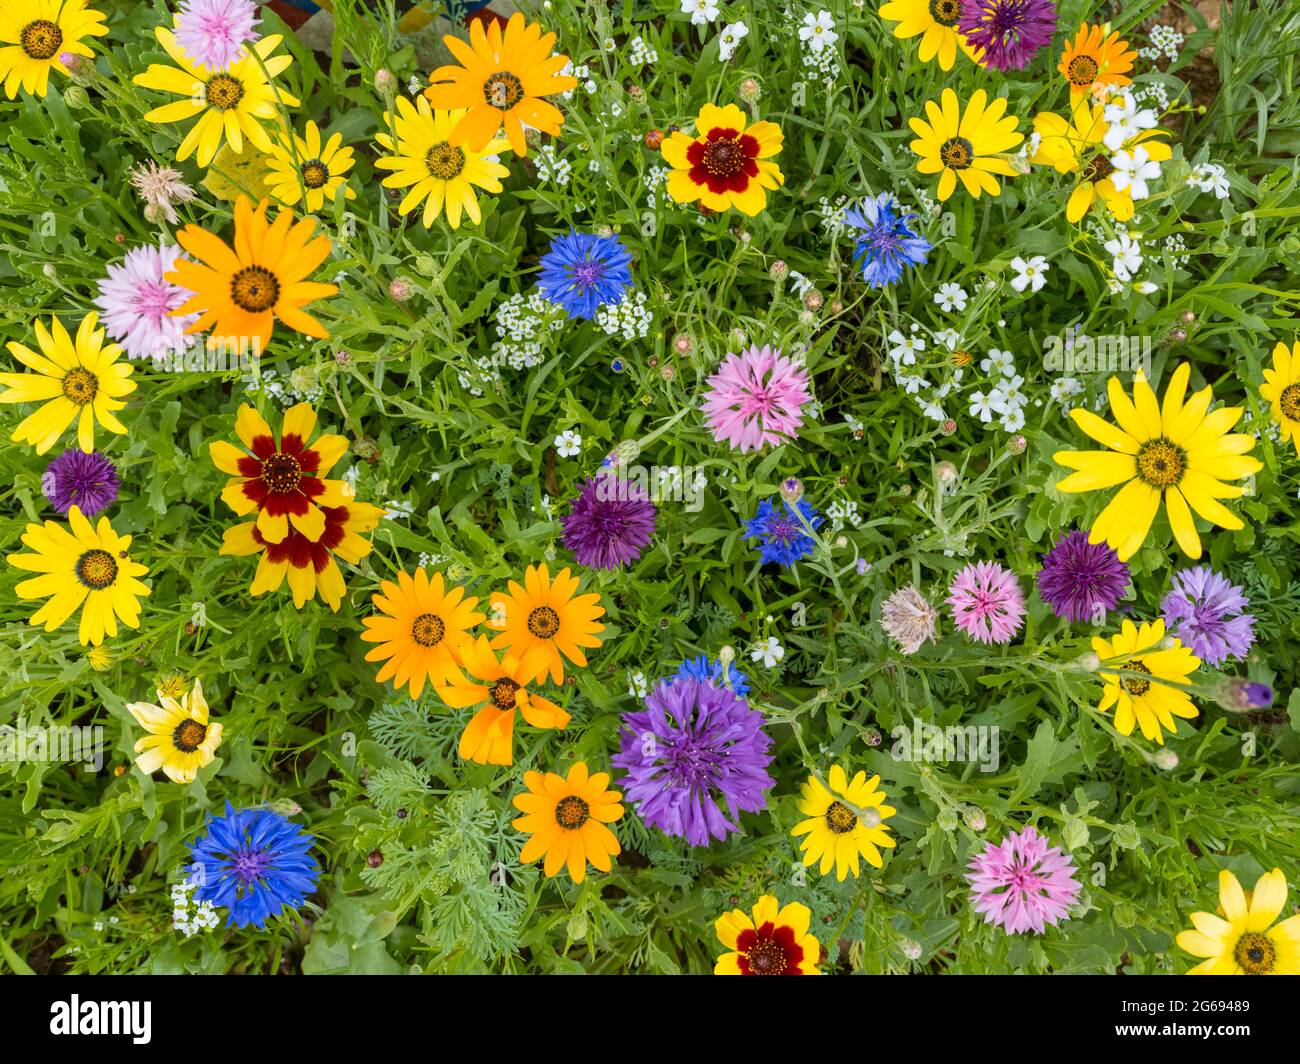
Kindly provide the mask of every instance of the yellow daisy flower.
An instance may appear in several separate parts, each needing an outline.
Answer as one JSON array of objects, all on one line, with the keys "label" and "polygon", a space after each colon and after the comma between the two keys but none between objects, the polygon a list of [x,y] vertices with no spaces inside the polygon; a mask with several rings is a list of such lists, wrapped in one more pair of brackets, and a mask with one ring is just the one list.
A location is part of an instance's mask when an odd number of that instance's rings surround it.
[{"label": "yellow daisy flower", "polygon": [[68,530],[53,521],[27,525],[21,541],[35,553],[8,555],[8,564],[41,575],[19,582],[15,590],[20,599],[48,599],[29,621],[31,625],[43,624],[47,633],[59,628],[81,607],[79,642],[99,646],[106,636],[116,637],[119,618],[129,628],[139,628],[139,598],[150,594],[150,589],[137,579],[148,572],[146,566],[130,561],[128,551],[133,537],[116,535],[106,517],[94,528],[75,505],[68,510]]},{"label": "yellow daisy flower", "polygon": [[503,191],[501,181],[510,171],[494,158],[509,145],[501,138],[490,140],[477,151],[466,145],[454,146],[450,143],[451,132],[465,111],[432,111],[422,96],[414,106],[405,98],[396,99],[397,115],[385,112],[385,122],[391,133],[376,134],[376,142],[390,154],[375,160],[376,169],[395,171],[380,182],[386,188],[410,188],[397,208],[403,216],[424,201],[423,224],[427,229],[445,211],[448,224],[454,229],[459,228],[464,214],[475,224],[481,223],[481,212],[474,187],[493,193]]},{"label": "yellow daisy flower", "polygon": [[1164,621],[1160,619],[1137,626],[1128,620],[1123,621],[1120,632],[1110,639],[1094,636],[1091,645],[1103,664],[1100,676],[1105,685],[1097,710],[1104,713],[1114,707],[1114,725],[1121,734],[1130,736],[1136,723],[1145,738],[1163,746],[1163,729],[1173,735],[1176,731],[1175,717],[1194,719],[1198,712],[1185,688],[1189,683],[1188,677],[1200,666],[1200,660],[1176,638],[1170,637],[1167,647]]},{"label": "yellow daisy flower", "polygon": [[1080,27],[1074,40],[1065,46],[1058,70],[1069,83],[1073,98],[1091,94],[1095,98],[1108,91],[1131,83],[1130,73],[1137,55],[1121,37],[1118,32],[1107,33],[1107,26],[1084,24]]},{"label": "yellow daisy flower", "polygon": [[667,191],[676,202],[687,203],[698,201],[708,210],[722,211],[732,207],[749,216],[755,216],[766,207],[768,190],[783,186],[785,178],[778,165],[770,160],[783,149],[783,133],[777,125],[767,120],[748,125],[745,113],[733,103],[721,108],[711,103],[702,107],[695,123],[696,136],[677,131],[662,142],[661,153],[670,170],[667,180]]},{"label": "yellow daisy flower", "polygon": [[135,742],[136,765],[144,774],[149,775],[161,768],[167,777],[175,783],[188,784],[195,780],[198,770],[210,764],[222,739],[223,725],[209,722],[209,708],[203,695],[200,681],[196,679],[192,690],[178,700],[158,691],[161,706],[143,702],[127,704],[127,709],[148,734]]},{"label": "yellow daisy flower", "polygon": [[36,373],[0,373],[0,383],[8,389],[0,394],[0,403],[40,402],[44,404],[17,426],[10,438],[34,446],[38,455],[46,453],[75,420],[79,446],[87,454],[94,452],[94,431],[96,423],[113,433],[124,434],[128,432],[114,414],[126,406],[122,398],[138,387],[130,378],[135,369],[128,361],[119,361],[122,351],[118,344],[104,344],[105,330],[96,328],[99,316],[93,311],[83,318],[74,341],[57,318],[53,318],[48,332],[38,319],[33,325],[41,355],[14,341],[7,345],[11,355]]},{"label": "yellow daisy flower", "polygon": [[1193,559],[1201,556],[1201,543],[1192,513],[1228,531],[1242,529],[1244,522],[1217,500],[1242,496],[1244,488],[1223,482],[1251,476],[1262,468],[1262,463],[1247,454],[1256,442],[1247,434],[1228,434],[1244,412],[1240,407],[1221,408],[1207,413],[1214,396],[1209,385],[1184,402],[1191,366],[1183,362],[1172,375],[1161,406],[1140,371],[1130,400],[1116,376],[1108,382],[1109,403],[1118,427],[1080,406],[1070,410],[1071,418],[1083,432],[1109,450],[1055,452],[1053,460],[1076,471],[1056,484],[1058,490],[1069,493],[1096,491],[1124,484],[1093,524],[1088,541],[1108,543],[1123,561],[1132,557],[1142,545],[1163,500],[1172,531],[1181,550]]},{"label": "yellow daisy flower", "polygon": [[952,70],[959,49],[977,63],[982,50],[972,48],[956,28],[961,12],[961,0],[891,0],[879,7],[880,18],[897,23],[892,35],[900,40],[921,36],[918,55],[923,63],[937,58],[942,71]]},{"label": "yellow daisy flower", "polygon": [[718,975],[817,975],[822,949],[816,937],[809,933],[811,912],[807,906],[793,902],[781,907],[775,895],[763,895],[755,905],[751,916],[737,908],[717,919],[715,927],[718,938],[729,951],[717,960],[714,971]]},{"label": "yellow daisy flower", "polygon": [[941,173],[937,193],[939,201],[946,201],[955,191],[958,179],[971,196],[977,198],[984,192],[997,197],[1002,190],[994,175],[1012,176],[1015,172],[1010,162],[999,156],[1019,144],[1024,138],[1016,129],[1019,120],[1013,115],[1005,115],[1007,100],[1001,96],[988,103],[984,89],[976,90],[963,112],[954,90],[943,89],[940,105],[928,100],[925,105],[928,121],[911,117],[909,125],[918,138],[910,143],[911,150],[921,157],[916,169],[923,174]]},{"label": "yellow daisy flower", "polygon": [[470,42],[446,35],[443,41],[460,65],[445,65],[432,72],[424,95],[435,109],[457,112],[449,137],[452,146],[464,146],[474,153],[491,154],[486,148],[502,128],[513,151],[522,158],[527,152],[524,124],[557,137],[565,120],[561,111],[541,98],[576,88],[577,78],[559,73],[569,61],[567,56],[551,54],[557,34],[544,33],[538,23],[527,24],[522,13],[514,12],[504,31],[496,20],[485,29],[482,19],[470,22]]},{"label": "yellow daisy flower", "polygon": [[882,868],[883,860],[878,847],[893,848],[897,844],[882,821],[895,814],[894,808],[884,804],[887,794],[876,788],[881,778],[877,775],[868,780],[865,772],[859,771],[850,783],[843,768],[836,764],[829,771],[829,788],[813,775],[803,787],[799,810],[809,818],[796,825],[790,834],[807,836],[801,843],[806,867],[820,861],[819,873],[826,876],[835,867],[837,880],[843,881],[850,871],[855,878],[859,875],[859,856],[864,857],[873,867]]},{"label": "yellow daisy flower", "polygon": [[281,108],[298,106],[299,101],[271,81],[293,63],[291,55],[272,55],[283,39],[280,35],[269,35],[250,45],[244,56],[223,70],[213,70],[191,60],[177,43],[171,30],[159,25],[154,34],[176,66],[153,64],[132,80],[135,85],[177,95],[182,98],[154,109],[145,114],[145,120],[159,124],[186,121],[201,115],[182,140],[175,157],[179,163],[197,152],[197,163],[206,168],[225,139],[236,153],[242,152],[245,136],[259,151],[270,152],[273,143],[263,123],[277,118]]},{"label": "yellow daisy flower", "polygon": [[1261,397],[1271,404],[1271,413],[1280,426],[1280,436],[1283,441],[1291,440],[1300,451],[1300,342],[1295,342],[1289,352],[1285,343],[1278,342],[1272,353],[1272,367],[1263,369],[1266,382],[1259,389]]},{"label": "yellow daisy flower", "polygon": [[20,86],[28,93],[41,98],[47,94],[50,71],[55,70],[67,76],[70,72],[60,58],[66,54],[90,58],[94,53],[83,41],[85,37],[102,36],[108,33],[103,14],[88,8],[84,0],[0,0],[0,73],[7,99],[14,99]]},{"label": "yellow daisy flower", "polygon": [[605,613],[598,593],[575,595],[580,582],[566,567],[551,580],[547,566],[543,565],[526,569],[524,587],[512,580],[508,584],[509,594],[495,593],[491,594],[489,626],[500,633],[491,640],[492,649],[508,649],[520,662],[520,675],[529,682],[542,679],[549,672],[553,683],[563,683],[563,658],[585,668],[587,661],[583,648],[599,647],[601,639],[596,635],[606,627],[595,620]]},{"label": "yellow daisy flower", "polygon": [[1245,892],[1232,872],[1222,870],[1219,877],[1220,903],[1219,915],[1206,912],[1194,912],[1191,917],[1194,929],[1180,932],[1175,940],[1181,949],[1205,960],[1188,971],[1187,975],[1300,975],[1300,915],[1293,915],[1279,923],[1274,923],[1286,908],[1287,890],[1286,878],[1280,869],[1276,868],[1258,878],[1253,891]]},{"label": "yellow daisy flower", "polygon": [[607,789],[611,776],[602,772],[590,774],[586,762],[577,761],[565,778],[555,773],[524,772],[527,793],[516,795],[512,802],[524,815],[514,820],[511,825],[529,837],[520,854],[520,862],[527,865],[543,857],[545,877],[554,877],[566,864],[573,883],[583,883],[588,862],[600,872],[612,870],[612,857],[622,852],[617,837],[607,825],[619,820],[624,814],[621,792]]},{"label": "yellow daisy flower", "polygon": [[319,211],[326,200],[333,202],[341,185],[346,199],[355,199],[355,192],[345,184],[347,171],[355,164],[352,147],[344,147],[342,135],[336,132],[326,141],[322,141],[320,129],[314,121],[308,120],[303,138],[284,129],[272,145],[268,161],[269,172],[266,181],[274,197],[287,206],[297,205],[305,197],[307,212]]}]

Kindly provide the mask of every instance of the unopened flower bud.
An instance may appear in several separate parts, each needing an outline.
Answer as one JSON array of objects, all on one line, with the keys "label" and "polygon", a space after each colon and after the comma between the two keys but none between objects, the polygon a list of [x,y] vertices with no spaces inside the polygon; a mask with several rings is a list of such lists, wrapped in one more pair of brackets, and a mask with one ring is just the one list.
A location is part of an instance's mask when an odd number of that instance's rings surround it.
[{"label": "unopened flower bud", "polygon": [[384,858],[382,851],[377,849],[370,852],[367,857],[367,864],[369,868],[374,869],[379,867],[383,864]]},{"label": "unopened flower bud", "polygon": [[864,738],[867,745],[874,748],[880,746],[883,741],[883,736],[879,729],[874,726],[869,726],[864,733]]},{"label": "unopened flower bud", "polygon": [[879,810],[874,807],[867,807],[862,809],[858,817],[861,824],[869,830],[880,826],[882,819]]},{"label": "unopened flower bud", "polygon": [[776,260],[770,267],[769,272],[773,281],[779,282],[784,280],[789,275],[789,268],[787,263],[783,260]]},{"label": "unopened flower bud", "polygon": [[1163,771],[1171,771],[1176,768],[1179,762],[1178,755],[1172,750],[1166,747],[1163,747],[1156,751],[1152,757],[1152,763],[1159,769]]},{"label": "unopened flower bud", "polygon": [[390,296],[395,302],[402,303],[410,299],[414,292],[414,286],[411,281],[404,277],[399,276],[390,282],[389,291]]},{"label": "unopened flower bud", "polygon": [[1023,454],[1027,447],[1026,437],[1018,434],[1011,437],[1008,441],[1007,447],[1009,452],[1014,455]]},{"label": "unopened flower bud", "polygon": [[802,483],[797,477],[788,477],[781,482],[779,490],[782,499],[792,505],[798,502],[804,494],[804,488]]},{"label": "unopened flower bud", "polygon": [[1169,334],[1169,339],[1175,343],[1180,343],[1186,340],[1187,335],[1185,330],[1179,328],[1175,328]]},{"label": "unopened flower bud", "polygon": [[936,481],[943,486],[949,486],[955,483],[958,477],[958,471],[956,467],[952,462],[944,461],[937,464],[934,469]]},{"label": "unopened flower bud", "polygon": [[342,366],[349,366],[354,363],[354,359],[352,355],[348,350],[340,348],[333,354],[337,365]]},{"label": "unopened flower bud", "polygon": [[741,100],[748,104],[755,104],[761,99],[762,93],[761,86],[757,80],[753,78],[746,78],[739,86],[738,90]]},{"label": "unopened flower bud", "polygon": [[661,129],[656,128],[646,132],[644,136],[644,141],[646,148],[655,151],[660,150],[664,139],[664,135]]},{"label": "unopened flower bud", "polygon": [[433,256],[426,254],[420,254],[415,261],[415,268],[422,276],[431,277],[437,272],[437,261]]},{"label": "unopened flower bud", "polygon": [[1180,315],[1180,319],[1187,324],[1193,324],[1196,320],[1196,315],[1191,309],[1183,311]]},{"label": "unopened flower bud", "polygon": [[1102,663],[1100,658],[1096,653],[1090,652],[1086,652],[1075,659],[1074,664],[1080,671],[1092,672],[1096,672],[1100,670]]},{"label": "unopened flower bud", "polygon": [[954,419],[949,418],[944,420],[940,426],[940,431],[942,435],[949,436],[955,433],[958,425]]},{"label": "unopened flower bud", "polygon": [[374,73],[373,83],[376,90],[381,96],[389,96],[394,92],[396,84],[396,80],[392,72],[385,68],[381,67]]},{"label": "unopened flower bud", "polygon": [[914,961],[919,960],[923,952],[921,944],[911,939],[906,939],[900,944],[900,949],[904,956],[910,961]]},{"label": "unopened flower bud", "polygon": [[85,88],[78,84],[74,83],[66,88],[64,92],[64,101],[68,108],[73,109],[77,109],[86,106],[89,102],[89,96]]},{"label": "unopened flower bud", "polygon": [[694,344],[694,339],[688,334],[682,333],[676,335],[673,340],[673,344],[674,350],[683,355],[689,354],[693,350]]},{"label": "unopened flower bud", "polygon": [[822,295],[816,288],[811,288],[803,295],[803,305],[810,311],[814,311],[818,310],[823,306],[824,300]]},{"label": "unopened flower bud", "polygon": [[1242,677],[1225,677],[1215,687],[1212,695],[1218,704],[1230,712],[1245,713],[1270,707],[1274,699],[1274,691],[1269,685],[1248,680]]},{"label": "unopened flower bud", "polygon": [[946,832],[954,831],[958,825],[958,816],[956,812],[953,808],[945,806],[938,813],[936,817],[936,822],[940,829]]},{"label": "unopened flower bud", "polygon": [[734,648],[730,645],[724,645],[718,652],[718,661],[723,667],[724,671],[735,659],[736,653]]},{"label": "unopened flower bud", "polygon": [[976,832],[982,832],[987,826],[986,816],[983,810],[977,806],[967,806],[963,812],[963,820],[970,829]]}]

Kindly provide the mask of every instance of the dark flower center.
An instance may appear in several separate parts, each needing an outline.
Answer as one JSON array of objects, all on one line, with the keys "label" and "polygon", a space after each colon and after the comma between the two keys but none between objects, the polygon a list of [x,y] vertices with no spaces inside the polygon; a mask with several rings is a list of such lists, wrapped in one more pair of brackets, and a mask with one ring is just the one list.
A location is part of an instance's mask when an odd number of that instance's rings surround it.
[{"label": "dark flower center", "polygon": [[96,376],[85,368],[77,367],[68,371],[62,383],[62,388],[64,396],[75,404],[83,406],[92,402],[96,397],[98,390],[98,381]]},{"label": "dark flower center", "polygon": [[515,697],[520,687],[518,683],[508,678],[500,678],[490,688],[490,698],[497,708],[504,710],[515,708]]},{"label": "dark flower center", "polygon": [[228,110],[236,106],[244,96],[244,87],[241,82],[228,74],[222,73],[216,75],[206,83],[205,92],[206,102],[212,107],[222,110]]},{"label": "dark flower center", "polygon": [[102,590],[113,584],[118,572],[117,562],[109,552],[101,549],[91,549],[81,554],[75,566],[75,573],[80,582],[93,590]]},{"label": "dark flower center", "polygon": [[1276,951],[1270,937],[1259,933],[1247,933],[1239,939],[1234,950],[1234,958],[1245,974],[1252,975],[1268,974],[1273,968],[1276,958]]},{"label": "dark flower center", "polygon": [[553,637],[558,631],[560,626],[560,619],[558,613],[552,608],[548,606],[541,606],[533,609],[529,614],[527,621],[527,628],[530,633],[537,638],[546,639]]},{"label": "dark flower center", "polygon": [[465,154],[461,148],[452,146],[444,142],[431,146],[426,155],[426,166],[433,177],[443,180],[451,180],[462,172],[465,162]]},{"label": "dark flower center", "polygon": [[758,975],[778,975],[784,973],[789,965],[789,957],[781,944],[772,938],[764,937],[758,939],[749,949],[746,954],[751,974]]},{"label": "dark flower center", "polygon": [[951,137],[940,146],[940,159],[945,167],[955,170],[962,170],[970,167],[974,157],[973,147],[970,141],[961,137]]},{"label": "dark flower center", "polygon": [[842,834],[852,830],[858,823],[857,815],[846,805],[839,801],[833,801],[827,810],[825,818],[829,830],[835,834]]},{"label": "dark flower center", "polygon": [[300,463],[293,456],[277,452],[262,462],[261,480],[271,493],[282,494],[296,490],[302,475]]},{"label": "dark flower center", "polygon": [[952,27],[958,22],[961,6],[959,0],[930,0],[929,9],[931,16],[938,25],[945,27]]},{"label": "dark flower center", "polygon": [[54,57],[63,40],[63,33],[55,23],[44,19],[37,19],[24,26],[20,32],[20,41],[22,49],[29,58],[40,61],[48,60]]},{"label": "dark flower center", "polygon": [[578,264],[572,268],[571,276],[575,285],[586,288],[594,287],[603,279],[606,267],[602,262],[584,262]]},{"label": "dark flower center", "polygon": [[242,309],[251,313],[261,313],[273,307],[278,301],[280,293],[280,284],[276,277],[268,270],[259,266],[248,266],[238,271],[231,280],[231,297],[233,302]]},{"label": "dark flower center", "polygon": [[252,885],[264,877],[266,869],[272,859],[267,851],[257,851],[241,850],[235,854],[232,862],[234,875],[239,884],[245,888]]},{"label": "dark flower center", "polygon": [[330,174],[327,166],[320,159],[304,162],[300,168],[304,184],[309,189],[318,189],[322,187],[328,182]]},{"label": "dark flower center", "polygon": [[1290,385],[1283,390],[1279,399],[1279,404],[1282,414],[1290,420],[1300,420],[1300,383]]},{"label": "dark flower center", "polygon": [[205,739],[207,730],[206,726],[193,719],[187,719],[177,726],[173,734],[174,745],[183,752],[189,753],[197,750]]},{"label": "dark flower center", "polygon": [[590,816],[590,810],[587,802],[578,796],[568,796],[557,802],[555,814],[557,825],[566,830],[576,830],[586,823]]},{"label": "dark flower center", "polygon": [[500,110],[508,110],[517,104],[524,96],[522,84],[519,78],[511,73],[502,71],[494,74],[485,82],[483,87],[485,102],[491,106]]},{"label": "dark flower center", "polygon": [[[1150,689],[1151,683],[1147,679],[1126,677],[1121,682],[1125,690],[1132,696],[1142,696]],[[1124,665],[1124,669],[1131,672],[1138,672],[1148,675],[1152,674],[1150,668],[1138,659]]]},{"label": "dark flower center", "polygon": [[1151,486],[1162,489],[1175,485],[1182,479],[1186,466],[1185,455],[1182,449],[1165,438],[1161,437],[1149,441],[1142,446],[1137,455],[1137,465],[1139,474],[1143,480]]},{"label": "dark flower center", "polygon": [[1083,55],[1078,55],[1071,60],[1067,67],[1067,78],[1075,86],[1088,86],[1094,82],[1099,72],[1098,64],[1091,56]]},{"label": "dark flower center", "polygon": [[438,645],[443,639],[446,633],[446,626],[443,620],[434,614],[426,613],[418,616],[412,624],[411,633],[413,640],[422,647],[432,647]]},{"label": "dark flower center", "polygon": [[737,139],[719,139],[708,142],[703,152],[702,165],[709,174],[716,177],[730,177],[742,171],[747,157],[745,151]]},{"label": "dark flower center", "polygon": [[1089,161],[1083,172],[1083,179],[1092,183],[1096,183],[1106,179],[1113,173],[1115,168],[1108,157],[1102,153],[1098,153]]}]

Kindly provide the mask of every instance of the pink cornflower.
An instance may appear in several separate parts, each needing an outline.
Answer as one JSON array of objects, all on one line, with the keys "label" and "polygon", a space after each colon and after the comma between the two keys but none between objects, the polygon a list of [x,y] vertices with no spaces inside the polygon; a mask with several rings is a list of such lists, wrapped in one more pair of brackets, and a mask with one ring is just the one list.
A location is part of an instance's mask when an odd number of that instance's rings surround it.
[{"label": "pink cornflower", "polygon": [[173,317],[170,312],[192,297],[193,293],[164,279],[164,275],[183,254],[178,247],[164,244],[159,246],[145,245],[131,250],[121,262],[107,266],[108,276],[99,282],[99,296],[92,302],[103,312],[102,321],[109,337],[120,343],[130,358],[152,358],[157,362],[171,354],[185,351],[195,338],[186,336],[184,330],[200,316],[196,313]]},{"label": "pink cornflower", "polygon": [[254,17],[257,7],[253,0],[183,0],[174,19],[176,43],[192,60],[212,70],[224,69],[243,55],[246,43],[258,39],[252,28],[261,21]]},{"label": "pink cornflower", "polygon": [[985,643],[1008,643],[1020,629],[1026,612],[1022,591],[1013,573],[994,562],[982,562],[967,566],[959,571],[949,587],[949,595],[945,602],[952,607],[953,619],[957,626],[975,640]]},{"label": "pink cornflower", "polygon": [[1000,845],[989,842],[982,853],[971,859],[967,877],[974,894],[971,908],[985,917],[985,923],[1000,926],[1008,934],[1019,934],[1028,930],[1041,934],[1048,923],[1054,926],[1062,922],[1082,887],[1075,879],[1075,869],[1072,859],[1039,835],[1033,826],[1027,826],[1021,832],[1009,834]]},{"label": "pink cornflower", "polygon": [[801,407],[811,400],[806,369],[765,345],[761,349],[752,347],[740,354],[728,354],[716,373],[707,380],[711,390],[707,396],[703,408],[715,439],[743,452],[759,449],[794,439],[803,421]]}]

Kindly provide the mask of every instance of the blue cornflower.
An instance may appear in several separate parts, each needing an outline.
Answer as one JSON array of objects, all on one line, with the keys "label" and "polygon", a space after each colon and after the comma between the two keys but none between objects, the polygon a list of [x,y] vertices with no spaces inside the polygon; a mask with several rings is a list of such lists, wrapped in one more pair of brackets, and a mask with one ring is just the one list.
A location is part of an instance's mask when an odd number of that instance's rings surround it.
[{"label": "blue cornflower", "polygon": [[916,220],[916,215],[904,212],[897,201],[889,192],[864,200],[860,209],[849,210],[844,218],[846,226],[857,231],[854,248],[854,262],[862,269],[864,280],[874,289],[898,282],[906,268],[925,263],[932,245],[913,231],[910,224]]},{"label": "blue cornflower", "polygon": [[761,562],[766,563],[774,562],[787,567],[811,552],[816,542],[805,532],[805,525],[814,529],[820,526],[823,520],[807,500],[800,499],[795,505],[782,501],[780,509],[775,508],[770,498],[760,501],[755,518],[746,521],[746,539],[760,538]]},{"label": "blue cornflower", "polygon": [[207,834],[191,845],[190,878],[199,885],[193,898],[228,908],[227,926],[243,927],[252,924],[263,929],[268,918],[279,915],[286,905],[295,909],[302,905],[306,895],[313,892],[321,870],[308,852],[316,838],[277,813],[265,808],[236,810],[227,802],[225,816],[209,819]]},{"label": "blue cornflower", "polygon": [[711,682],[716,686],[729,686],[738,698],[746,698],[750,690],[749,678],[729,663],[724,667],[722,663],[712,660],[706,655],[700,655],[694,658],[685,659],[673,679],[692,679],[702,682]]},{"label": "blue cornflower", "polygon": [[544,297],[562,307],[573,318],[591,320],[602,304],[619,304],[632,284],[630,268],[631,254],[615,236],[601,236],[571,231],[568,235],[555,238],[547,254],[542,258],[538,286]]}]

